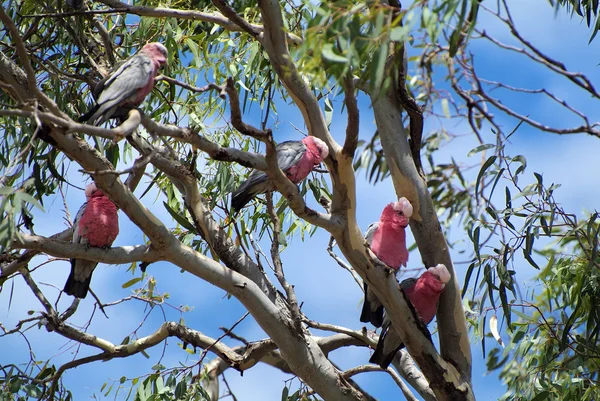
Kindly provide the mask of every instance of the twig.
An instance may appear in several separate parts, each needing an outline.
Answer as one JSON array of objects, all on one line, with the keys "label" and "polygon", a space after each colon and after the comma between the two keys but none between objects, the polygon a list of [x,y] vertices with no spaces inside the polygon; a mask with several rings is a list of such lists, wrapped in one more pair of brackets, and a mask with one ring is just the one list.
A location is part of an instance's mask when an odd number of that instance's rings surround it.
[{"label": "twig", "polygon": [[374,348],[377,344],[377,339],[371,337],[366,329],[359,331],[349,329],[341,326],[323,323],[314,321],[304,317],[303,321],[306,325],[313,328],[347,335],[362,341],[369,346]]},{"label": "twig", "polygon": [[189,143],[209,155],[213,160],[235,162],[243,166],[258,169],[262,171],[266,170],[267,166],[263,156],[233,148],[225,148],[207,139],[196,132],[189,128],[181,128],[177,126],[160,124],[143,115],[141,123],[151,134],[163,137],[169,137],[174,138],[181,142]]},{"label": "twig", "polygon": [[328,253],[337,263],[341,267],[349,272],[359,287],[362,288],[363,286],[362,279],[354,269],[353,267],[346,263],[333,251],[333,247],[335,242],[335,238],[331,237],[327,248],[326,249]]},{"label": "twig", "polygon": [[92,175],[119,175],[128,174],[133,172],[149,164],[157,152],[154,148],[153,152],[141,158],[138,158],[131,167],[123,170],[110,170],[92,171],[88,171],[81,169],[80,172]]},{"label": "twig", "polygon": [[72,303],[60,316],[60,320],[65,321],[75,313],[77,309],[80,302],[80,298],[74,297]]},{"label": "twig", "polygon": [[231,118],[231,122],[234,128],[235,128],[241,133],[256,139],[266,144],[272,136],[271,129],[264,130],[260,130],[243,122],[239,101],[239,96],[232,77],[228,77],[225,89],[228,95],[230,100]]},{"label": "twig", "polygon": [[45,308],[48,315],[56,315],[56,312],[50,303],[41,291],[35,282],[32,278],[29,272],[26,268],[21,268],[19,271],[23,278],[34,294],[42,304]]},{"label": "twig", "polygon": [[226,17],[245,31],[254,37],[256,37],[260,34],[260,30],[255,27],[249,23],[240,16],[230,7],[222,0],[212,0],[212,2],[223,14]]},{"label": "twig", "polygon": [[199,359],[198,366],[201,366],[203,360],[208,352],[209,351],[226,336],[230,332],[249,315],[249,312],[247,312],[230,327],[229,330],[224,333],[218,338],[209,346],[205,348],[201,355]]},{"label": "twig", "polygon": [[168,76],[160,75],[155,78],[155,81],[163,81],[167,82],[172,85],[176,85],[193,92],[202,93],[212,90],[216,91],[219,95],[220,98],[225,99],[226,95],[225,88],[214,83],[210,83],[202,87],[197,87]]},{"label": "twig", "polygon": [[224,396],[226,396],[228,395],[232,397],[233,401],[237,401],[237,399],[233,392],[232,392],[231,388],[228,383],[226,379],[224,372],[221,376],[225,385],[226,385],[228,392],[228,394]]},{"label": "twig", "polygon": [[342,372],[342,376],[347,379],[359,373],[372,372],[382,371],[388,373],[396,383],[401,390],[407,401],[418,401],[416,397],[412,393],[408,387],[404,382],[397,372],[390,367],[386,369],[382,369],[381,367],[373,365],[361,365]]},{"label": "twig", "polygon": [[302,319],[295,292],[292,286],[287,281],[285,277],[279,251],[279,237],[281,233],[281,224],[273,206],[272,192],[267,192],[266,196],[267,206],[267,211],[273,224],[273,233],[271,249],[271,255],[273,262],[275,275],[285,291],[290,310],[296,331],[299,336],[303,336]]},{"label": "twig", "polygon": [[127,13],[127,9],[121,8],[123,9],[94,10],[86,10],[76,11],[57,13],[51,13],[29,14],[25,14],[20,17],[27,18],[58,18],[74,16],[81,15],[91,15],[114,14],[120,14]]}]

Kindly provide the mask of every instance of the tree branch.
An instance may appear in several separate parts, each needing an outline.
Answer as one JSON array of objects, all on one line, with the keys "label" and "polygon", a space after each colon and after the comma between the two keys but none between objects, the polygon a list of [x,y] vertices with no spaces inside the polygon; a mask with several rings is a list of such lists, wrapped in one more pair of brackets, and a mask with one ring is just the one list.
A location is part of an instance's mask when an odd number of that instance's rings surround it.
[{"label": "tree branch", "polygon": [[[413,205],[414,210],[410,225],[425,265],[433,266],[439,263],[445,264],[453,276],[441,296],[438,312],[438,326],[440,333],[441,352],[444,359],[441,359],[434,347],[422,341],[419,346],[406,343],[408,350],[426,376],[439,401],[446,400],[472,399],[473,395],[470,385],[471,369],[470,347],[460,292],[446,242],[431,199],[425,183],[417,171],[411,155],[411,150],[401,123],[401,113],[395,101],[394,94],[371,96],[373,108],[383,147],[397,195],[407,197]],[[398,304],[402,301],[396,284],[389,289],[391,283],[388,279],[388,295],[378,294],[382,287],[375,285],[374,290],[390,315],[394,327],[402,339],[406,340],[406,335],[425,339],[414,326],[415,334],[400,333],[402,320],[406,318],[408,312],[401,312]],[[443,378],[449,387],[444,387],[439,378]],[[448,388],[454,388],[457,393],[452,393]],[[386,299],[390,294],[395,300]],[[452,365],[444,360],[452,361]]]},{"label": "tree branch", "polygon": [[383,369],[378,366],[372,365],[361,365],[347,370],[342,373],[345,378],[349,378],[359,373],[383,371],[388,373],[396,383],[401,390],[407,401],[417,401],[417,400],[408,387],[402,380],[398,374],[391,368]]},{"label": "tree branch", "polygon": [[348,120],[346,130],[346,138],[343,146],[342,153],[350,158],[354,158],[355,152],[358,144],[359,128],[359,111],[355,91],[354,82],[352,74],[349,71],[343,81],[344,87],[344,100],[348,117]]},{"label": "tree branch", "polygon": [[59,241],[35,235],[31,235],[19,233],[12,244],[12,249],[24,249],[33,250],[57,257],[76,259],[82,259],[109,264],[122,264],[131,263],[136,261],[155,262],[161,259],[162,255],[150,245],[143,245],[116,247],[106,250],[96,247],[89,247],[84,244],[79,244],[68,242]]},{"label": "tree branch", "polygon": [[283,288],[284,288],[296,330],[302,336],[304,332],[302,325],[302,315],[299,308],[295,292],[292,286],[290,286],[285,277],[279,251],[279,239],[281,232],[281,223],[274,209],[273,204],[272,193],[268,191],[266,195],[267,207],[267,211],[273,224],[273,233],[271,249],[271,255],[273,262],[275,275]]},{"label": "tree branch", "polygon": [[24,44],[17,28],[12,20],[5,12],[3,7],[0,7],[0,21],[2,21],[7,29],[16,48],[17,53],[25,71],[25,74],[29,91],[35,95],[35,97],[58,116],[65,117],[64,113],[58,108],[54,102],[38,89],[36,79],[35,73],[31,65],[28,52]]},{"label": "tree branch", "polygon": [[230,7],[226,4],[224,0],[212,0],[212,2],[223,14],[226,17],[235,24],[240,27],[244,31],[250,34],[251,36],[256,37],[260,34],[261,30],[249,23],[240,16]]},{"label": "tree branch", "polygon": [[235,148],[226,148],[222,147],[216,143],[210,141],[189,128],[181,128],[176,126],[160,124],[146,116],[143,116],[141,121],[143,126],[151,133],[155,135],[174,138],[182,142],[189,143],[206,153],[214,160],[231,162],[235,162],[246,167],[254,168],[263,171],[267,169],[267,166],[263,156],[249,152],[245,152]]},{"label": "tree branch", "polygon": [[[159,7],[134,6],[115,0],[99,0],[108,6],[118,10],[122,10],[129,14],[133,14],[141,16],[161,18],[168,18],[172,17],[183,20],[188,19],[201,21],[218,25],[231,32],[241,32],[245,31],[244,27],[239,26],[233,21],[221,14],[217,13],[210,13],[188,10],[181,10]],[[295,35],[287,33],[286,37],[289,42],[296,45],[302,44],[302,39]],[[252,29],[262,33],[264,29],[261,25],[248,24]]]}]

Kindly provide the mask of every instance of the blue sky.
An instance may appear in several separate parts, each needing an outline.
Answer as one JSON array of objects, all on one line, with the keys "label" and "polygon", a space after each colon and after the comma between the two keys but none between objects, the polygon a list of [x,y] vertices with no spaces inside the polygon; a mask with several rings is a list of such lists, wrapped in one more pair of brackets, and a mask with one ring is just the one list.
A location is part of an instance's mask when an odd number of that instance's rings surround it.
[{"label": "blue sky", "polygon": [[[509,155],[524,154],[527,158],[529,179],[533,180],[533,171],[543,173],[545,182],[562,183],[555,196],[567,210],[578,213],[598,208],[597,152],[598,140],[585,135],[561,136],[538,132],[523,125],[507,145]],[[326,248],[329,236],[319,229],[316,234],[303,242],[296,238],[282,255],[286,276],[295,287],[299,302],[304,302],[303,311],[314,320],[360,329],[362,325],[358,320],[363,293],[352,278],[327,255]],[[554,16],[554,11],[545,0],[509,1],[513,16],[522,34],[550,56],[564,61],[571,70],[584,72],[598,86],[597,66],[600,61],[598,40],[587,46],[590,31],[584,23],[561,12]],[[148,274],[157,278],[159,291],[169,293],[168,305],[190,305],[192,310],[182,315],[188,326],[214,337],[221,335],[220,326],[229,327],[246,312],[240,303],[217,288],[165,263],[150,265]],[[599,121],[597,109],[587,96],[554,73],[542,73],[522,58],[475,41],[470,45],[481,77],[533,88],[546,87],[588,115],[592,121]],[[159,359],[164,366],[176,366],[179,361],[189,364],[196,362],[199,355],[191,356],[177,347],[178,340],[169,339],[162,360],[163,346],[149,350],[150,359],[137,355],[127,359],[85,365],[70,371],[64,377],[65,384],[74,392],[76,400],[84,400],[94,395],[102,399],[100,388],[105,381],[146,374]],[[118,344],[135,330],[140,337],[155,331],[164,319],[161,309],[148,310],[143,303],[129,302],[107,310],[108,320],[97,311],[88,332]],[[290,376],[264,365],[258,365],[242,375],[232,370],[225,374],[239,401],[280,399],[281,390]],[[377,220],[383,207],[396,197],[389,179],[374,186],[365,181],[364,172],[357,173],[358,221],[363,230],[373,221]],[[123,289],[121,284],[134,277],[125,266],[100,265],[94,274],[92,287],[105,303],[131,294],[131,288]],[[38,360],[50,358],[57,366],[73,358],[74,348],[61,337],[33,327],[26,333]],[[14,298],[8,309],[9,285],[0,294],[0,321],[7,327],[11,327],[30,310],[40,310],[40,305],[30,297],[20,277],[14,281]],[[505,390],[495,373],[487,373],[479,342],[473,344],[473,385],[478,400],[496,400]],[[506,103],[550,125],[574,126],[578,122],[545,102],[532,101],[526,96],[504,97]],[[36,270],[34,276],[51,299],[55,300],[69,273],[69,262],[55,262]],[[397,399],[402,393],[385,373],[360,374],[355,379],[376,398],[383,400]],[[46,212],[36,224],[38,234],[49,235],[65,228],[62,199],[46,203]],[[17,336],[0,337],[0,364],[28,361],[28,352],[25,340]],[[461,163],[474,163],[467,156],[468,151],[477,145],[469,135],[447,144],[434,156],[438,163],[449,161],[452,156]],[[278,107],[277,141],[300,137],[293,126],[303,127],[299,113],[283,104]],[[369,351],[363,348],[349,348],[332,354],[332,360],[344,369],[368,362]],[[143,234],[120,213],[120,234],[114,246],[144,243]],[[364,97],[360,100],[361,120],[361,137],[367,139],[375,130],[369,104]],[[236,333],[250,340],[265,338],[264,333],[249,316],[236,328]],[[506,30],[483,12],[481,25],[493,36],[509,44],[512,40]],[[143,203],[168,225],[173,224],[154,191],[143,197]],[[93,299],[84,300],[70,322],[76,325],[85,325],[93,309]],[[84,200],[83,191],[67,188],[67,203],[72,217]],[[331,134],[341,143],[345,130],[345,116],[335,113]],[[520,265],[518,271],[522,286],[531,285],[534,272]],[[457,242],[467,238],[461,227],[454,227],[449,241]],[[515,120],[496,113],[500,122],[508,131],[517,124]],[[179,320],[181,315],[175,308],[164,305],[167,320]],[[410,254],[409,268],[421,267],[419,254]],[[466,260],[458,251],[462,248],[470,249],[467,242],[454,249],[454,261]],[[468,125],[454,122],[452,128],[456,132],[469,133]],[[457,264],[456,269],[459,280],[464,279],[465,265]],[[63,311],[71,301],[63,296],[58,308]],[[78,180],[77,166],[72,166],[70,175]],[[114,390],[107,398],[123,399],[126,392],[114,397]],[[79,356],[93,354],[91,350],[82,348]],[[492,134],[484,130],[487,140],[493,141]],[[137,329],[146,314],[145,325]],[[488,342],[486,349],[491,349],[494,343]],[[40,264],[46,258],[36,258]],[[141,184],[138,194],[146,187]]]}]

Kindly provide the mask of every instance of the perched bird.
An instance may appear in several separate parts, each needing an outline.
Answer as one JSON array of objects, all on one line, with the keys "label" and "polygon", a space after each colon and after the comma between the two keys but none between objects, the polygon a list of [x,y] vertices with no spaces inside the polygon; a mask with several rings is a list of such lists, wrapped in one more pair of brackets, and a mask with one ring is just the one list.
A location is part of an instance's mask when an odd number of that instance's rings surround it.
[{"label": "perched bird", "polygon": [[[86,244],[90,246],[107,248],[111,246],[119,233],[117,207],[95,184],[91,183],[86,187],[85,192],[87,200],[80,208],[75,219],[73,227],[73,243]],[[82,259],[71,259],[71,271],[64,288],[64,293],[80,298],[85,298],[88,291],[92,274],[98,263]]]},{"label": "perched bird", "polygon": [[85,114],[80,117],[80,122],[88,121],[97,126],[112,118],[125,116],[125,112],[140,105],[152,90],[154,86],[154,81],[159,69],[167,63],[167,48],[159,42],[153,42],[145,45],[138,54],[131,57],[104,79],[97,84],[93,91],[97,103]]},{"label": "perched bird", "polygon": [[[279,167],[287,176],[290,181],[297,184],[307,177],[310,172],[328,156],[329,151],[327,145],[320,139],[312,136],[308,136],[300,141],[288,141],[280,143],[276,148],[277,154],[277,160]],[[251,200],[257,195],[272,191],[276,188],[265,172],[255,170],[239,188],[233,192],[231,203],[232,214],[239,211]]]},{"label": "perched bird", "polygon": [[[445,265],[439,264],[426,270],[418,279],[410,278],[403,281],[400,285],[402,290],[413,305],[416,312],[421,320],[427,325],[432,321],[436,313],[440,296],[446,285],[450,281],[451,276]],[[369,361],[378,365],[385,370],[389,365],[398,351],[404,346],[393,327],[391,325],[391,321],[386,316],[376,349]]]},{"label": "perched bird", "polygon": [[[405,231],[413,212],[412,204],[404,197],[397,202],[392,202],[385,207],[378,222],[373,223],[369,226],[365,235],[365,239],[377,258],[396,271],[402,266],[406,266],[408,259],[408,251],[406,245],[406,235]],[[369,290],[368,286],[365,281],[364,286],[365,297],[360,318],[360,322],[370,322],[376,327],[381,327],[383,320],[383,306],[376,296],[373,291]]]}]

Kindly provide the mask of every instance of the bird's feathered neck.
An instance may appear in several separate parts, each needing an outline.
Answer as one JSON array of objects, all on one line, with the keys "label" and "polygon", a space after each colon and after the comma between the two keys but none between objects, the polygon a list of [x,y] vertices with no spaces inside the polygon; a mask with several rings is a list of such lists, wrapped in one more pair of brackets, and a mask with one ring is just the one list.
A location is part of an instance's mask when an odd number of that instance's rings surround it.
[{"label": "bird's feathered neck", "polygon": [[392,205],[387,205],[382,212],[380,219],[380,222],[385,226],[390,227],[394,229],[398,229],[407,227],[409,220],[407,217],[398,215],[396,210],[394,209]]}]

